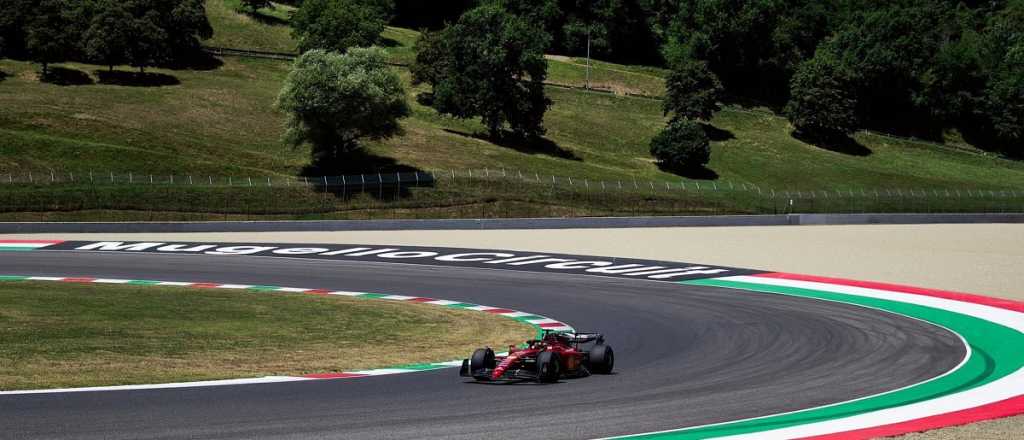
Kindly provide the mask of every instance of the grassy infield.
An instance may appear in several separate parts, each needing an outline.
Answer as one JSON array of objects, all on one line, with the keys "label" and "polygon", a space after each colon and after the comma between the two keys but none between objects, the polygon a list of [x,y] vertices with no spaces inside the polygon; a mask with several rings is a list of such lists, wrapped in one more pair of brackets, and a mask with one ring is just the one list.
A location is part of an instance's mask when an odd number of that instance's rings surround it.
[{"label": "grassy infield", "polygon": [[[865,132],[854,136],[865,156],[828,151],[794,140],[786,120],[759,109],[728,107],[710,122],[718,130],[710,169],[718,180],[702,176],[679,177],[659,170],[648,154],[649,140],[665,123],[657,100],[548,88],[554,103],[546,118],[550,144],[540,148],[496,145],[477,137],[483,130],[479,123],[442,117],[413,99],[423,88],[409,87],[414,116],[404,121],[405,135],[368,146],[377,159],[358,168],[370,172],[403,166],[424,170],[475,170],[475,179],[444,180],[433,189],[415,189],[394,202],[367,195],[341,198],[309,190],[266,188],[176,189],[139,185],[133,187],[104,185],[12,186],[0,190],[0,220],[153,219],[250,218],[258,216],[284,218],[462,217],[757,212],[786,211],[789,198],[795,199],[795,211],[916,210],[996,210],[1024,208],[1024,164],[993,157],[972,149],[890,139]],[[282,116],[271,107],[289,66],[286,62],[227,58],[214,70],[153,70],[179,83],[159,88],[101,84],[97,66],[67,64],[89,76],[91,84],[67,86],[40,83],[36,78],[37,67],[24,62],[0,61],[6,79],[0,82],[0,137],[0,182],[10,173],[102,173],[252,177],[261,180],[298,175],[307,161],[307,152],[281,146]],[[217,33],[210,45],[293,52],[284,7],[260,12],[262,19],[236,13],[231,0],[209,0],[207,9]],[[659,96],[664,88],[661,69],[596,62],[592,84],[625,92]],[[585,69],[582,60],[552,56],[549,73],[552,82],[582,86]],[[409,60],[416,32],[389,27],[384,37],[395,60]],[[484,169],[518,170],[542,177],[543,185],[511,181],[496,184],[477,179]],[[756,184],[766,194],[800,190],[800,195],[774,199],[756,196],[756,192],[693,192],[698,182],[704,189]],[[967,189],[1012,189],[1016,192],[980,200],[967,197]],[[610,191],[619,181],[657,182],[654,192],[647,183],[622,191]],[[563,176],[557,188],[551,187],[549,175]],[[601,180],[608,182],[602,192],[594,182]],[[666,192],[664,181],[676,185]],[[576,186],[565,187],[570,176]]]},{"label": "grassy infield", "polygon": [[349,298],[142,286],[82,285],[30,282],[1,282],[0,287],[0,390],[52,388],[186,381],[343,371],[461,358],[482,344],[500,347],[534,337],[534,328],[516,321],[477,312],[454,310],[435,306]]}]

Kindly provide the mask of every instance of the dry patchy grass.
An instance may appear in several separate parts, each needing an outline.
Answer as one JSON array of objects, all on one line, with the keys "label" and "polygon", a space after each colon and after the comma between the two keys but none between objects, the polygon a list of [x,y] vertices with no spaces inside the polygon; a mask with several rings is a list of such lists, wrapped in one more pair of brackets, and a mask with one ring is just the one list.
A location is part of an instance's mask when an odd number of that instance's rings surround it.
[{"label": "dry patchy grass", "polygon": [[508,319],[480,313],[427,305],[352,298],[143,286],[108,286],[23,282],[0,282],[0,390],[51,388],[152,383],[345,371],[414,363],[444,361],[461,357],[482,345],[501,346],[518,343],[535,335],[533,327]]}]

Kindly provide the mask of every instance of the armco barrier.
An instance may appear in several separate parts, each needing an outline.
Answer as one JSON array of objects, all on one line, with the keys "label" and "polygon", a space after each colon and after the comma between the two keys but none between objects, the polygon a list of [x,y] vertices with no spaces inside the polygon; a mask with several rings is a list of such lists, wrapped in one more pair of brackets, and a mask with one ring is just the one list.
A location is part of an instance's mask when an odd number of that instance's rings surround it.
[{"label": "armco barrier", "polygon": [[626,217],[580,218],[424,220],[367,220],[214,222],[88,223],[0,223],[0,233],[162,233],[185,232],[275,232],[298,231],[375,231],[398,230],[488,230],[511,229],[589,229],[612,228],[708,227],[749,226],[904,224],[983,224],[1002,223],[1011,224],[1024,223],[1024,213],[993,213],[989,214],[803,214],[743,216]]}]

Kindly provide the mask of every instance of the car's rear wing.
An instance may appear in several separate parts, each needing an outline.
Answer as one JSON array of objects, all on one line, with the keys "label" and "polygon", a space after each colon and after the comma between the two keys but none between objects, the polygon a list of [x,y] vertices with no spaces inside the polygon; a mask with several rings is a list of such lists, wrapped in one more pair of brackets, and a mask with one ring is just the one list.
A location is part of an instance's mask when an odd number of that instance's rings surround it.
[{"label": "car's rear wing", "polygon": [[560,334],[569,338],[571,342],[577,345],[592,342],[600,344],[604,342],[604,336],[602,333],[582,332],[571,332],[548,330],[543,330],[542,334],[542,338],[547,335],[553,333]]}]

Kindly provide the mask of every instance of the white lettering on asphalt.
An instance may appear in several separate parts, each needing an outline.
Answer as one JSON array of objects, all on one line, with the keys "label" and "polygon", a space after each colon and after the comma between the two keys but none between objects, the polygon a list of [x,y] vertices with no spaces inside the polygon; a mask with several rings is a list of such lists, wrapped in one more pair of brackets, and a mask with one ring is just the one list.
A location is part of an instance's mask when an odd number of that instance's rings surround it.
[{"label": "white lettering on asphalt", "polygon": [[693,270],[708,269],[706,267],[697,266],[699,267],[676,268],[653,270],[649,270],[638,272],[632,272],[624,274],[627,276],[642,276],[659,274],[666,273],[685,271],[689,270]]},{"label": "white lettering on asphalt", "polygon": [[352,248],[343,250],[327,252],[319,254],[325,256],[334,256],[346,254],[354,252],[361,251],[370,250],[370,248],[361,247],[357,248]]},{"label": "white lettering on asphalt", "polygon": [[664,267],[658,266],[646,266],[638,264],[627,264],[608,267],[588,269],[586,272],[592,273],[611,274],[621,274],[643,270],[660,269]]},{"label": "white lettering on asphalt", "polygon": [[577,261],[575,262],[567,262],[551,264],[545,266],[545,268],[562,270],[581,269],[585,269],[589,267],[599,267],[610,266],[615,263],[604,261]]},{"label": "white lettering on asphalt", "polygon": [[207,255],[249,255],[264,252],[275,249],[277,247],[253,246],[246,246],[237,246],[221,247],[214,250],[205,252]]},{"label": "white lettering on asphalt", "polygon": [[540,263],[546,263],[551,262],[549,263],[564,262],[571,262],[576,260],[563,259],[555,258],[544,258],[536,260],[522,261],[512,263],[508,263],[508,265],[513,266],[519,266]]},{"label": "white lettering on asphalt", "polygon": [[514,257],[514,254],[502,253],[466,253],[462,254],[455,254],[436,257],[435,260],[449,262],[488,262],[489,258],[485,257],[477,257],[480,256],[486,256],[504,258]]},{"label": "white lettering on asphalt", "polygon": [[79,247],[77,250],[91,250],[114,251],[142,251],[166,244],[164,243],[145,243],[125,244],[122,242],[99,242]]},{"label": "white lettering on asphalt", "polygon": [[400,249],[389,248],[385,249],[381,249],[371,250],[368,251],[349,254],[346,256],[355,257],[368,256],[381,253],[388,252],[397,251]]},{"label": "white lettering on asphalt", "polygon": [[160,247],[156,250],[163,252],[201,252],[210,249],[215,248],[219,245],[204,245],[192,246],[188,244],[173,244]]},{"label": "white lettering on asphalt", "polygon": [[662,280],[699,275],[714,275],[730,272],[730,270],[699,266],[679,267],[649,266],[641,264],[616,264],[612,262],[596,260],[591,261],[560,258],[553,258],[547,255],[536,255],[517,256],[513,253],[499,252],[475,252],[441,255],[435,251],[409,251],[398,248],[380,248],[358,247],[333,251],[328,248],[312,247],[282,248],[273,246],[241,245],[222,246],[215,244],[175,244],[148,242],[139,243],[111,242],[96,242],[75,248],[79,250],[118,251],[139,252],[143,251],[204,253],[210,255],[248,255],[268,253],[286,256],[314,255],[319,256],[363,257],[375,257],[385,259],[424,259],[431,258],[440,262],[498,264],[510,266],[544,265],[545,269],[558,270],[578,270],[593,274],[644,277],[651,279]]},{"label": "white lettering on asphalt", "polygon": [[711,275],[723,273],[729,271],[725,269],[710,269],[708,270],[694,270],[682,272],[648,276],[648,278],[655,279],[668,279],[676,277],[698,275]]},{"label": "white lettering on asphalt", "polygon": [[323,248],[288,248],[284,249],[273,250],[273,254],[286,255],[299,255],[318,254],[329,251],[329,249]]},{"label": "white lettering on asphalt", "polygon": [[533,259],[538,258],[545,258],[549,256],[545,255],[531,255],[533,256],[518,257],[499,260],[486,261],[485,264],[502,264]]},{"label": "white lettering on asphalt", "polygon": [[394,259],[421,258],[426,258],[438,256],[438,252],[416,251],[406,251],[404,252],[393,252],[377,255],[381,258]]}]

